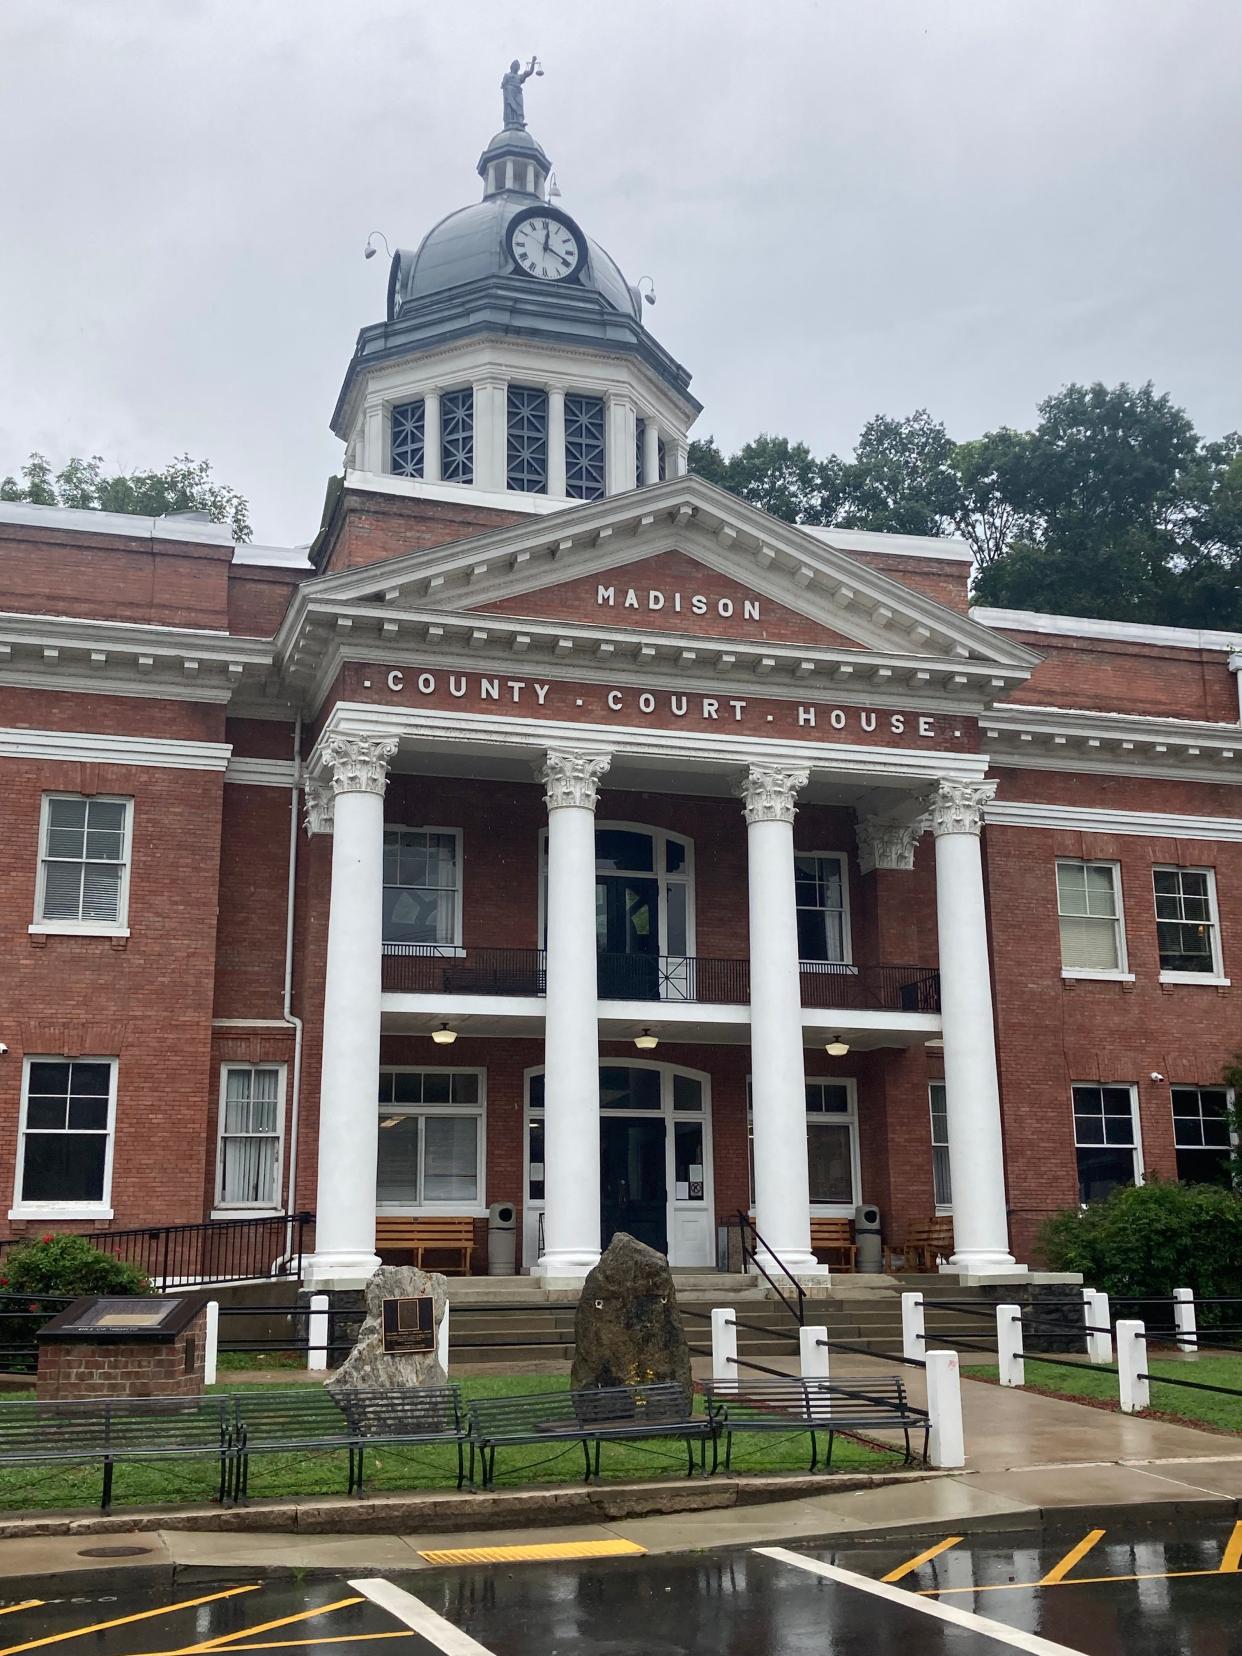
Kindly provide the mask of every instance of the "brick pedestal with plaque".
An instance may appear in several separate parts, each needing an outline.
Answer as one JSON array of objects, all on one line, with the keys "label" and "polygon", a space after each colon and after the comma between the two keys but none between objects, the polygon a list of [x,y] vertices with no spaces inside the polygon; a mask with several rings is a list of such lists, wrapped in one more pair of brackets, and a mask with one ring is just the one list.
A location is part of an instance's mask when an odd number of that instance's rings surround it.
[{"label": "brick pedestal with plaque", "polygon": [[201,1394],[204,1382],[205,1298],[197,1294],[150,1297],[87,1298],[76,1301],[40,1330],[36,1394],[41,1399],[121,1397],[181,1397]]}]

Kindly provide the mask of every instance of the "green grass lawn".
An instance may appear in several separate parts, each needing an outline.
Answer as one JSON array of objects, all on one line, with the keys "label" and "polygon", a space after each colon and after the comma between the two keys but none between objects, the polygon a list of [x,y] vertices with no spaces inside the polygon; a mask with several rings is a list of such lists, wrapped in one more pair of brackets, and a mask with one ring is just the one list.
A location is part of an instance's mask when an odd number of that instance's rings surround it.
[{"label": "green grass lawn", "polygon": [[[1201,1356],[1195,1359],[1150,1357],[1148,1367],[1151,1377],[1151,1412],[1226,1432],[1242,1434],[1242,1396],[1230,1397],[1159,1382],[1171,1378],[1242,1390],[1242,1355]],[[1099,1371],[1086,1364],[1072,1367],[1050,1364],[1028,1357],[1024,1363],[1027,1389],[1118,1404],[1117,1375]],[[995,1365],[962,1366],[963,1377],[996,1379],[998,1371]]]},{"label": "green grass lawn", "polygon": [[[215,1462],[170,1460],[119,1464],[114,1475],[113,1505],[117,1509],[212,1500],[218,1484],[218,1469]],[[0,1510],[96,1509],[102,1484],[100,1468],[50,1465],[0,1468]],[[251,1500],[346,1494],[348,1457],[342,1450],[291,1454],[257,1455],[251,1458],[249,1485]],[[456,1452],[454,1446],[380,1447],[367,1452],[366,1483],[368,1493],[456,1489]],[[497,1484],[499,1488],[582,1482],[584,1465],[581,1447],[572,1442],[563,1446],[517,1446],[497,1451]],[[609,1483],[686,1475],[685,1449],[677,1439],[640,1444],[603,1444],[600,1473]],[[809,1438],[800,1434],[736,1433],[734,1440],[734,1471],[744,1473],[805,1473],[810,1459]],[[464,1377],[460,1382],[464,1399],[568,1389],[568,1377],[524,1376]],[[834,1449],[833,1470],[843,1472],[894,1470],[903,1464],[903,1453],[838,1437]],[[211,1390],[228,1392],[233,1389],[226,1380]],[[243,1396],[260,1388],[250,1385]]]}]

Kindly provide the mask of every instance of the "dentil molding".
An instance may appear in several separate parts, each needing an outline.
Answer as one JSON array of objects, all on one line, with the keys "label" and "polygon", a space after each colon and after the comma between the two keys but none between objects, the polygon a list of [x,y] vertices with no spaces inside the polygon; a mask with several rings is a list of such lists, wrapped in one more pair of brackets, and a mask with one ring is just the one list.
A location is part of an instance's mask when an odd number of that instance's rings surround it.
[{"label": "dentil molding", "polygon": [[796,796],[808,783],[810,773],[806,770],[751,765],[746,776],[733,790],[742,799],[746,824],[775,821],[792,823],[796,814]]},{"label": "dentil molding", "polygon": [[333,733],[324,740],[321,751],[323,759],[330,772],[329,784],[334,794],[351,793],[373,793],[382,795],[386,788],[389,761],[399,748],[397,738],[368,735],[349,736]]},{"label": "dentil molding", "polygon": [[538,778],[545,786],[545,803],[548,810],[565,807],[579,807],[594,811],[597,803],[599,779],[609,770],[611,756],[561,750],[549,750],[537,771]]},{"label": "dentil molding", "polygon": [[941,780],[936,792],[928,797],[928,823],[936,837],[948,834],[972,834],[977,836],[981,833],[984,809],[993,799],[997,790],[996,782],[969,782]]},{"label": "dentil molding", "polygon": [[858,819],[856,830],[860,870],[864,875],[878,869],[910,871],[913,867],[915,847],[925,825],[922,819],[913,824],[896,823],[872,817]]}]

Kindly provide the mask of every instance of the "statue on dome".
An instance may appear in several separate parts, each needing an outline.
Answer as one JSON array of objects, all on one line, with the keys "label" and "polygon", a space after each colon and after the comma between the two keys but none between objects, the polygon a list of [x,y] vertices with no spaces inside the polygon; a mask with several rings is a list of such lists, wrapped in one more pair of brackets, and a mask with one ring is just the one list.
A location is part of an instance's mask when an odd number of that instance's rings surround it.
[{"label": "statue on dome", "polygon": [[544,71],[533,55],[524,72],[519,60],[513,60],[501,83],[503,102],[503,125],[505,129],[525,129],[524,97],[523,83],[533,75],[542,76]]}]

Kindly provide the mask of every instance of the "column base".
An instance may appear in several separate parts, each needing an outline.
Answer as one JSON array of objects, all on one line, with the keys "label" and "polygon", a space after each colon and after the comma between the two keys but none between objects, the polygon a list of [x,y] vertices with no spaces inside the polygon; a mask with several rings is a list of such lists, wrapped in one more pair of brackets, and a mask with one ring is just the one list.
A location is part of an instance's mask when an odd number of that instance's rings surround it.
[{"label": "column base", "polygon": [[344,1250],[334,1252],[316,1252],[304,1257],[302,1263],[302,1280],[305,1291],[321,1291],[327,1289],[363,1289],[381,1263],[378,1254]]},{"label": "column base", "polygon": [[958,1274],[963,1277],[994,1276],[1024,1276],[1028,1274],[1027,1267],[1016,1262],[1011,1254],[999,1252],[987,1252],[980,1250],[967,1250],[955,1253],[939,1266],[940,1271]]},{"label": "column base", "polygon": [[830,1267],[816,1259],[814,1253],[787,1251],[778,1258],[761,1248],[755,1255],[756,1264],[766,1270],[778,1287],[784,1289],[787,1285],[786,1271],[805,1286],[808,1280],[820,1287],[831,1279]]},{"label": "column base", "polygon": [[592,1269],[599,1263],[600,1253],[587,1250],[560,1250],[544,1253],[538,1260],[532,1274],[547,1289],[579,1288]]}]

